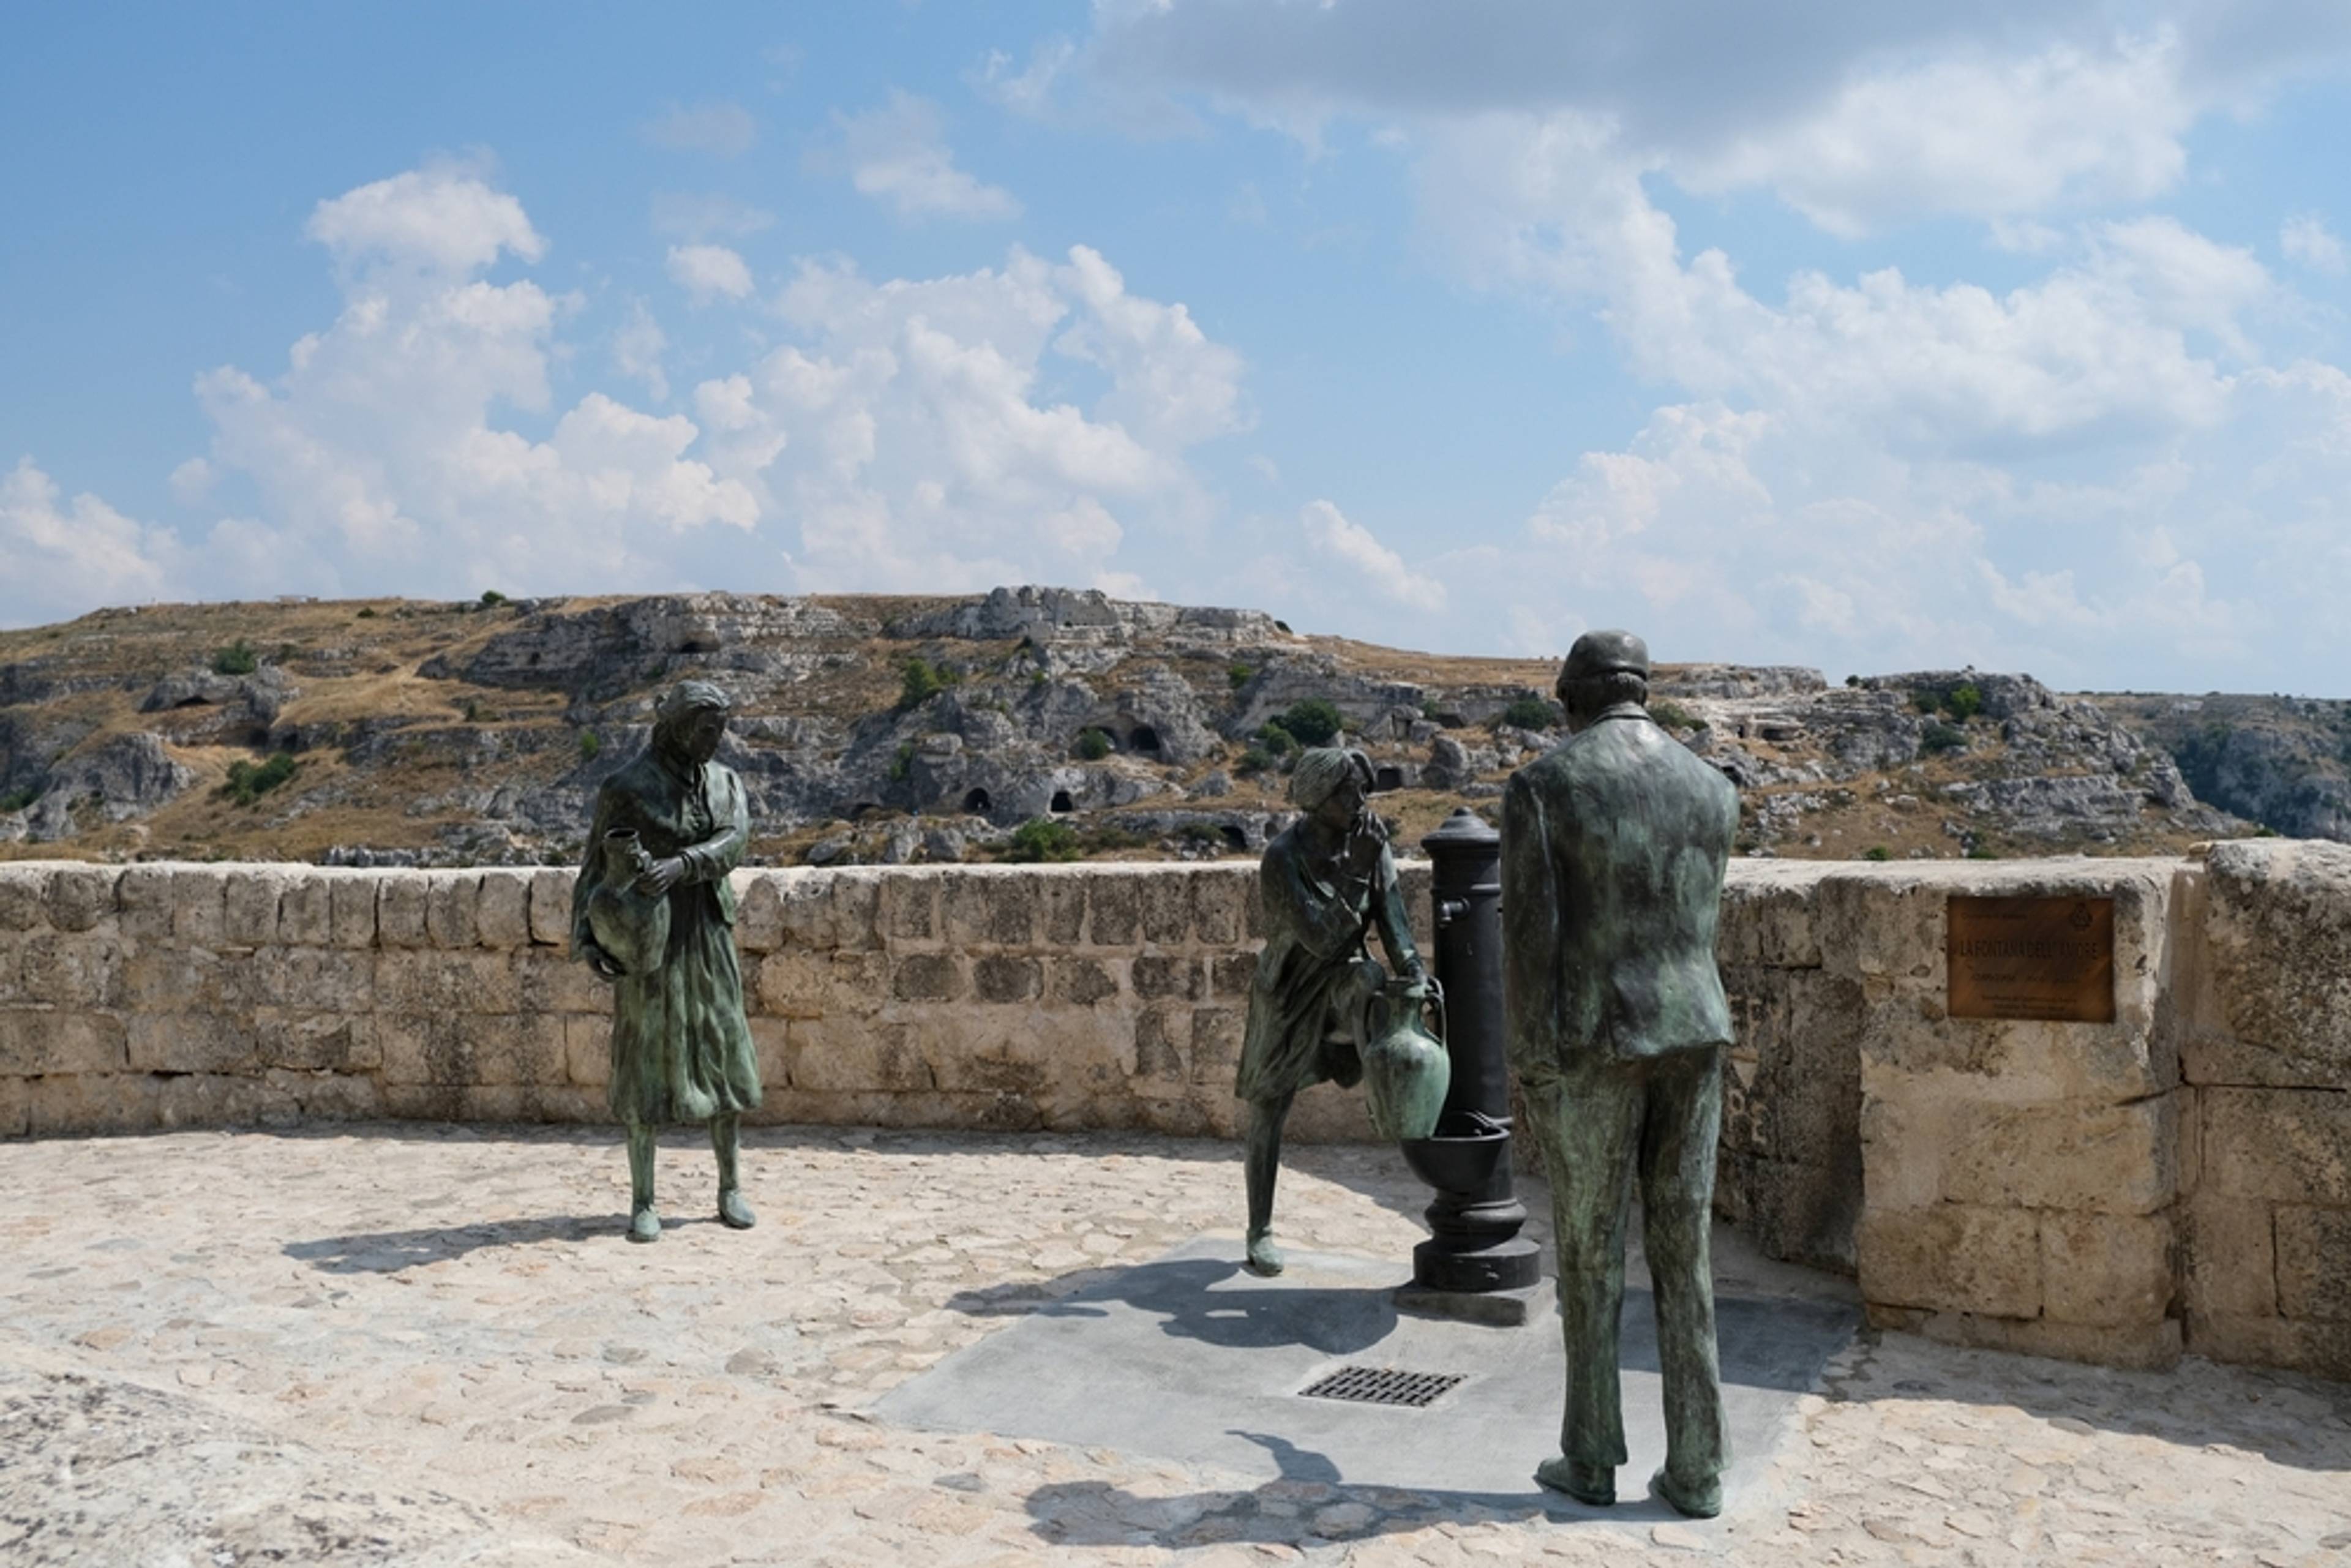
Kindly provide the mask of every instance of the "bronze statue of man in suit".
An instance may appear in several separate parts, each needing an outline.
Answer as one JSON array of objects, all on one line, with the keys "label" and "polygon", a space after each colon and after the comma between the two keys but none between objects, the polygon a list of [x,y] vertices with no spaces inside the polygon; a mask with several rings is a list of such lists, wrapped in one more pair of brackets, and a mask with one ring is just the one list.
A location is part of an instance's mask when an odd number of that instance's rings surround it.
[{"label": "bronze statue of man in suit", "polygon": [[1651,1486],[1679,1512],[1702,1518],[1719,1512],[1726,1450],[1711,1283],[1708,1228],[1719,1124],[1721,1060],[1732,1031],[1714,952],[1719,904],[1740,809],[1733,786],[1661,729],[1646,713],[1649,661],[1644,642],[1626,632],[1592,632],[1575,641],[1557,682],[1572,737],[1512,777],[1505,793],[1502,824],[1505,999],[1509,1048],[1548,1161],[1559,1261],[1557,1286],[1568,1360],[1562,1454],[1539,1468],[1537,1479],[1591,1505],[1614,1501],[1614,1469],[1626,1459],[1617,1364],[1627,1195],[1636,1174],[1656,1304],[1668,1457]]}]

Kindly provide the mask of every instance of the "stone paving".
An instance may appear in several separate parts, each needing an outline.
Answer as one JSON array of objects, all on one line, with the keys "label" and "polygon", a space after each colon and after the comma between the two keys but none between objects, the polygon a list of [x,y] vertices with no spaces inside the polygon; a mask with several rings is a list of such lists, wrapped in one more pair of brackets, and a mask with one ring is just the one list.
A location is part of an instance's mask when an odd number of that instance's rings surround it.
[{"label": "stone paving", "polygon": [[[2314,1563],[2351,1562],[2351,1385],[2186,1360],[2175,1373],[2123,1373],[1865,1333],[1833,1364],[1750,1498],[1717,1526],[1512,1515],[1402,1490],[1238,1477],[1108,1450],[895,1428],[864,1412],[883,1392],[1077,1285],[1233,1223],[1240,1182],[1229,1145],[1141,1137],[879,1134],[787,1128],[747,1134],[747,1185],[761,1227],[737,1235],[705,1218],[714,1171],[707,1151],[682,1136],[664,1148],[664,1239],[647,1249],[621,1239],[625,1178],[614,1133],[408,1125],[0,1143],[0,1562],[214,1568],[255,1562],[512,1564],[1416,1563]],[[1300,1148],[1281,1193],[1284,1237],[1301,1248],[1405,1259],[1426,1196],[1386,1149]]]}]

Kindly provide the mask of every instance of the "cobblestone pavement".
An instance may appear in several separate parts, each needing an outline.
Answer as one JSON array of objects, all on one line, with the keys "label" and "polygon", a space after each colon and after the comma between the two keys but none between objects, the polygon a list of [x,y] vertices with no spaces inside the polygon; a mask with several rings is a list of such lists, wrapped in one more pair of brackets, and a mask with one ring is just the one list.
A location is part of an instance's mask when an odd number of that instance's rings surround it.
[{"label": "cobblestone pavement", "polygon": [[[683,1136],[664,1146],[664,1239],[649,1249],[621,1239],[625,1178],[616,1133],[381,1126],[0,1143],[0,1561],[222,1568],[255,1561],[686,1564],[1648,1563],[2306,1563],[2351,1562],[2351,1385],[2188,1361],[2174,1374],[2126,1374],[1865,1334],[1807,1396],[1763,1486],[1718,1525],[1559,1521],[1451,1506],[1411,1492],[1239,1478],[1104,1450],[892,1428],[860,1413],[876,1395],[1008,1322],[1007,1283],[1030,1282],[1037,1302],[1234,1220],[1240,1183],[1229,1146],[1149,1138],[901,1134],[792,1129],[747,1133],[747,1184],[761,1226],[739,1235],[707,1220],[711,1156]],[[1280,1201],[1285,1239],[1312,1249],[1405,1258],[1426,1195],[1385,1149],[1297,1149]],[[449,1556],[448,1531],[495,1519],[500,1538]],[[76,1520],[117,1547],[90,1556],[68,1549]],[[214,1515],[240,1496],[245,1535]],[[256,1531],[255,1515],[302,1527]]]}]

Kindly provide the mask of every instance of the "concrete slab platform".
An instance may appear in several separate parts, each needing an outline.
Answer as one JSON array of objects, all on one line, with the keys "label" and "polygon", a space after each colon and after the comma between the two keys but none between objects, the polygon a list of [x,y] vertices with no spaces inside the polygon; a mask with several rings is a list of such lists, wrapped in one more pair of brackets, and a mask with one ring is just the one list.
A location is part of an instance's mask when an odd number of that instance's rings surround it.
[{"label": "concrete slab platform", "polygon": [[[1026,1320],[965,1348],[877,1401],[872,1413],[903,1426],[1036,1438],[1159,1457],[1263,1478],[1396,1489],[1570,1516],[1675,1517],[1645,1490],[1665,1450],[1652,1308],[1647,1291],[1627,1289],[1621,1361],[1629,1463],[1618,1475],[1619,1505],[1593,1511],[1532,1483],[1534,1467],[1557,1450],[1564,1360],[1554,1311],[1521,1327],[1499,1327],[1399,1313],[1394,1293],[1410,1269],[1394,1260],[1291,1251],[1284,1275],[1263,1281],[1241,1269],[1238,1239],[1208,1236],[1047,1303],[1002,1302]],[[1775,1449],[1793,1405],[1859,1325],[1848,1302],[1718,1295],[1718,1328],[1734,1467],[1726,1480],[1728,1514]],[[1427,1408],[1384,1407],[1301,1396],[1301,1389],[1350,1364],[1465,1376]]]}]

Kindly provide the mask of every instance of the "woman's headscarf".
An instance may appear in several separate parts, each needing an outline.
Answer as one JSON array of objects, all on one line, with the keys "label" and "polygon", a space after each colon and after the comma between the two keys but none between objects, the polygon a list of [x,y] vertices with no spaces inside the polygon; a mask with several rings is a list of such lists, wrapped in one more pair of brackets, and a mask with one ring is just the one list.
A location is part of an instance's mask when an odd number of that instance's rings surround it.
[{"label": "woman's headscarf", "polygon": [[1290,799],[1303,810],[1312,811],[1331,797],[1351,775],[1359,779],[1368,793],[1374,778],[1367,755],[1359,749],[1342,747],[1320,747],[1303,751],[1288,785]]},{"label": "woman's headscarf", "polygon": [[697,713],[709,710],[730,713],[733,702],[722,689],[708,682],[690,679],[679,682],[663,695],[658,704],[653,739],[655,749],[674,758],[683,758],[680,738],[685,727]]}]

